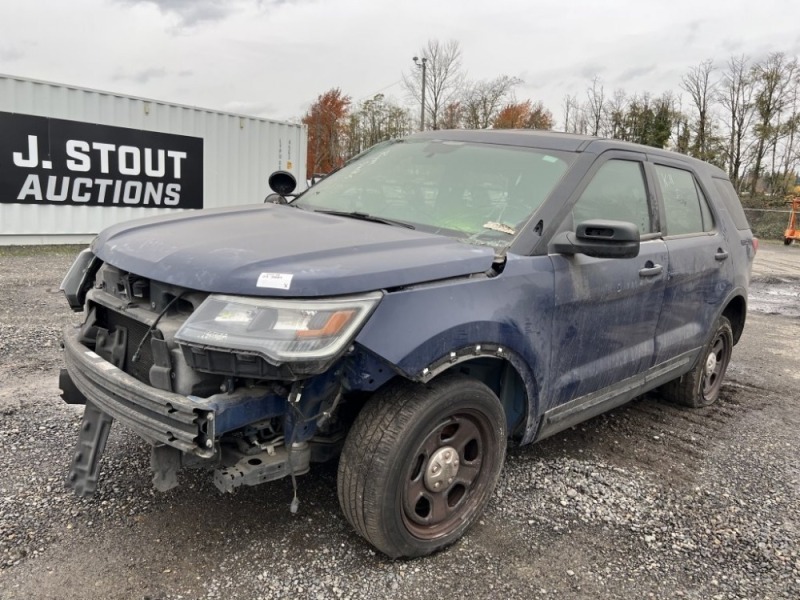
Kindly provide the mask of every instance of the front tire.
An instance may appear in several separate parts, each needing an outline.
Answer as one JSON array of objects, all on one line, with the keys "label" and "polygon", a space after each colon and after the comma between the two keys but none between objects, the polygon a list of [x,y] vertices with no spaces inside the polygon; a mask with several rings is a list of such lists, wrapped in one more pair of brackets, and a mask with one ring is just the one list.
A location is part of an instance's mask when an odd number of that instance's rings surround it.
[{"label": "front tire", "polygon": [[506,426],[504,410],[496,395],[483,383],[465,376],[444,376],[424,386],[405,381],[393,384],[373,397],[359,414],[349,433],[340,458],[337,485],[340,504],[347,519],[358,533],[379,550],[392,558],[425,556],[458,540],[486,508],[499,476],[506,451]]},{"label": "front tire", "polygon": [[673,402],[694,408],[698,408],[710,406],[718,400],[723,380],[732,354],[733,342],[733,334],[730,322],[726,317],[722,316],[716,323],[714,334],[702,353],[699,361],[692,371],[675,380],[669,382],[660,388],[660,394],[666,399]]}]

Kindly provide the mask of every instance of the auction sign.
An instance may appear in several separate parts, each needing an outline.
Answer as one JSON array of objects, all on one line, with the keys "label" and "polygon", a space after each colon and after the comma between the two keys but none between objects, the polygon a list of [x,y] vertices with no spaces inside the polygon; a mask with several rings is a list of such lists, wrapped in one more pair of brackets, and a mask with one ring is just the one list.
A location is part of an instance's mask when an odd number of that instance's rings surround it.
[{"label": "auction sign", "polygon": [[128,207],[197,209],[203,207],[203,138],[193,137],[12,113],[0,112],[0,203],[81,205],[104,207],[124,206]]}]

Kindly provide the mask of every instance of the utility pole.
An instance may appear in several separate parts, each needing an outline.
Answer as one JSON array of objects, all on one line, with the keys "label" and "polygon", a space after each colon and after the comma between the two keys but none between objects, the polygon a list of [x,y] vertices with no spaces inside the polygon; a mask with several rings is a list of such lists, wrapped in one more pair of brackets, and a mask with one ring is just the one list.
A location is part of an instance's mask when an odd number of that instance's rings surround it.
[{"label": "utility pole", "polygon": [[416,66],[421,69],[422,73],[421,92],[421,106],[420,127],[420,131],[424,131],[425,127],[425,102],[426,80],[426,64],[428,59],[424,57],[420,60],[416,55],[413,59]]}]

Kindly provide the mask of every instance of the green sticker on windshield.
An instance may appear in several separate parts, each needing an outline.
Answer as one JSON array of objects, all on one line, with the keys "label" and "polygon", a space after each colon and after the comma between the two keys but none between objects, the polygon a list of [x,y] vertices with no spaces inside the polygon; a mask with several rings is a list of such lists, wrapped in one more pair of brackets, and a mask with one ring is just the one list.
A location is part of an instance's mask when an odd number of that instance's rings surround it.
[{"label": "green sticker on windshield", "polygon": [[544,155],[542,158],[544,161],[552,163],[558,162],[559,159],[555,157],[547,155]]}]

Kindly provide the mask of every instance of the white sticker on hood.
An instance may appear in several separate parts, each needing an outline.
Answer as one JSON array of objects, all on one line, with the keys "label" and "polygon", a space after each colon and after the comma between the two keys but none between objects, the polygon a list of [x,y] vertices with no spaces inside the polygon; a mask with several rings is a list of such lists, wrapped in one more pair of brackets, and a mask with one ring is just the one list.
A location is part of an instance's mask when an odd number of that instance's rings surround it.
[{"label": "white sticker on hood", "polygon": [[280,289],[286,290],[290,289],[291,283],[293,276],[292,274],[274,273],[261,273],[257,281],[257,287],[263,288]]}]

